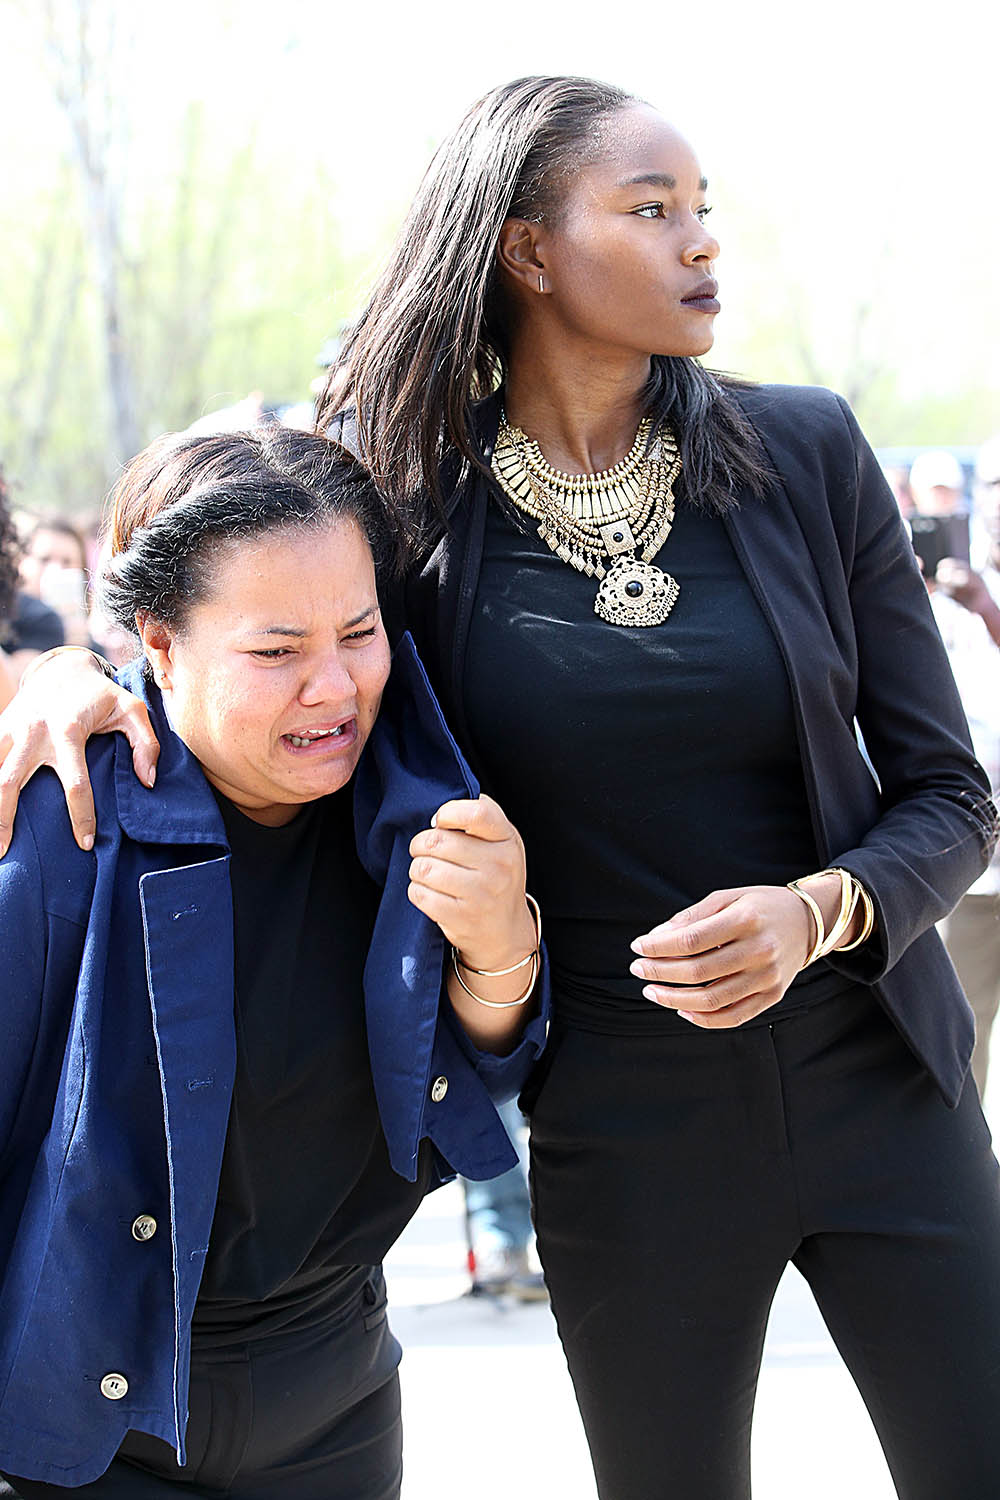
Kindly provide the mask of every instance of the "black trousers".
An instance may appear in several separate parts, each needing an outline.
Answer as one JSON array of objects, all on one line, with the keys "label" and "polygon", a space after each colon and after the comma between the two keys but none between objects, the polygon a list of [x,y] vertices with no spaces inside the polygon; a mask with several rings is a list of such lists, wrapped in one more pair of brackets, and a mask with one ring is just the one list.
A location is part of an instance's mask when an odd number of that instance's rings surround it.
[{"label": "black trousers", "polygon": [[596,1034],[575,1027],[554,1031],[554,1049],[532,1113],[532,1182],[540,1253],[594,1461],[601,1500],[745,1500],[749,1495],[750,1427],[766,1323],[776,1285],[789,1260],[804,1274],[870,1412],[903,1500],[996,1500],[1000,1495],[1000,1193],[997,1167],[973,1082],[951,1112],[868,991],[854,988],[803,1014],[733,1031],[650,1036]]},{"label": "black trousers", "polygon": [[[132,1431],[103,1478],[72,1489],[8,1475],[13,1493],[0,1482],[0,1493],[34,1500],[223,1500],[398,1500],[403,1465],[397,1345],[385,1321],[385,1306],[367,1296],[357,1297],[338,1319],[300,1333],[282,1332],[257,1341],[202,1353],[192,1367],[186,1465],[180,1470],[171,1446],[147,1435]],[[385,1287],[379,1275],[375,1292]]]}]

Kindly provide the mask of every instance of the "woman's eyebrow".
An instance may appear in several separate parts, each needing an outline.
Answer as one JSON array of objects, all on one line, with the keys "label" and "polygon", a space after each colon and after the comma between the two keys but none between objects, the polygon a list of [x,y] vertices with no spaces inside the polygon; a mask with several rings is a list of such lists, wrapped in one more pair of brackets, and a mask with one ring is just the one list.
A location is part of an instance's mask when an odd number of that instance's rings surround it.
[{"label": "woman's eyebrow", "polygon": [[[617,187],[623,188],[635,185],[646,185],[662,187],[671,191],[675,190],[677,185],[676,179],[672,175],[652,172],[638,174],[618,182]],[[699,182],[699,191],[706,191],[708,187],[707,178],[702,177]]]},{"label": "woman's eyebrow", "polygon": [[[253,636],[284,636],[296,638],[305,638],[310,632],[303,627],[274,624],[250,631]],[[376,606],[372,605],[352,619],[346,622],[341,628],[350,629],[376,614]]]}]

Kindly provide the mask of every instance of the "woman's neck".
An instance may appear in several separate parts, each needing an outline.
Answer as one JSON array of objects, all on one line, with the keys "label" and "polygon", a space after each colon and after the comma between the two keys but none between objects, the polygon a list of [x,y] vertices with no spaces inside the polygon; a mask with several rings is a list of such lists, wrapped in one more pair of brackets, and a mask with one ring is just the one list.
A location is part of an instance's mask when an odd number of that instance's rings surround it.
[{"label": "woman's neck", "polygon": [[598,472],[618,462],[630,450],[642,413],[641,393],[649,377],[650,362],[648,356],[617,352],[601,358],[588,340],[586,347],[573,348],[562,334],[556,348],[536,329],[528,336],[517,339],[512,350],[504,383],[507,419],[537,442],[548,463],[566,472]]}]

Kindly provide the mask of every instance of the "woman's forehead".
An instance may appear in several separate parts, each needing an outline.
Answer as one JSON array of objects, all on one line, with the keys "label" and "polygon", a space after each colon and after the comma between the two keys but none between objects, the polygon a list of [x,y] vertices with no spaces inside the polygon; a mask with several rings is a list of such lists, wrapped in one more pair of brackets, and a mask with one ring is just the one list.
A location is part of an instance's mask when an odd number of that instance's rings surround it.
[{"label": "woman's forehead", "polygon": [[614,179],[614,186],[647,183],[651,186],[660,186],[670,190],[679,185],[688,186],[691,178],[702,189],[707,186],[692,148],[676,127],[649,105],[638,105],[619,111],[608,119],[603,129],[600,149],[585,171],[604,180]]},{"label": "woman's forehead", "polygon": [[350,518],[338,517],[325,524],[303,528],[282,528],[248,537],[232,539],[217,555],[210,600],[217,605],[234,605],[256,612],[271,612],[278,604],[314,602],[318,599],[354,601],[374,594],[374,567],[370,547],[358,524]]}]

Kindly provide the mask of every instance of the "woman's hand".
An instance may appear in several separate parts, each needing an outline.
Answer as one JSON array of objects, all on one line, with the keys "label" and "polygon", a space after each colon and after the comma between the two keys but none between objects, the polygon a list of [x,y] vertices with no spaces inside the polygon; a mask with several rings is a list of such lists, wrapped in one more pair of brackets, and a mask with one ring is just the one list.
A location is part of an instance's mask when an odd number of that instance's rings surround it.
[{"label": "woman's hand", "polygon": [[456,949],[468,988],[490,1004],[480,1004],[450,973],[448,989],[453,1008],[476,1046],[500,1051],[514,1039],[533,1010],[529,999],[524,1006],[513,1003],[524,994],[537,968],[528,963],[504,975],[481,975],[470,970],[503,970],[518,965],[537,948],[536,925],[525,900],[525,860],[521,838],[495,801],[485,795],[476,800],[456,800],[443,804],[435,816],[434,826],[417,834],[411,841],[409,900],[439,926],[448,942]]},{"label": "woman's hand", "polygon": [[[734,1028],[779,1002],[811,950],[816,933],[807,906],[787,887],[762,885],[717,891],[636,940],[631,947],[641,956],[631,964],[631,973],[649,982],[642,992],[648,999],[672,1009],[695,1025],[708,1029]],[[807,889],[819,905],[829,932],[839,903],[840,880],[836,875],[810,881]]]},{"label": "woman's hand", "polygon": [[409,899],[441,928],[447,940],[472,967],[484,969],[502,968],[518,961],[535,948],[535,927],[525,900],[525,860],[521,838],[495,801],[485,795],[476,800],[457,800],[443,804],[435,816],[434,826],[417,834],[410,843],[411,857]]},{"label": "woman's hand", "polygon": [[85,744],[91,734],[120,730],[132,745],[135,773],[146,786],[153,786],[159,748],[144,705],[137,698],[105,677],[89,650],[61,649],[38,659],[0,720],[0,858],[9,847],[19,792],[39,766],[50,765],[63,785],[75,839],[82,849],[92,848],[96,826],[92,792],[85,760]]}]

